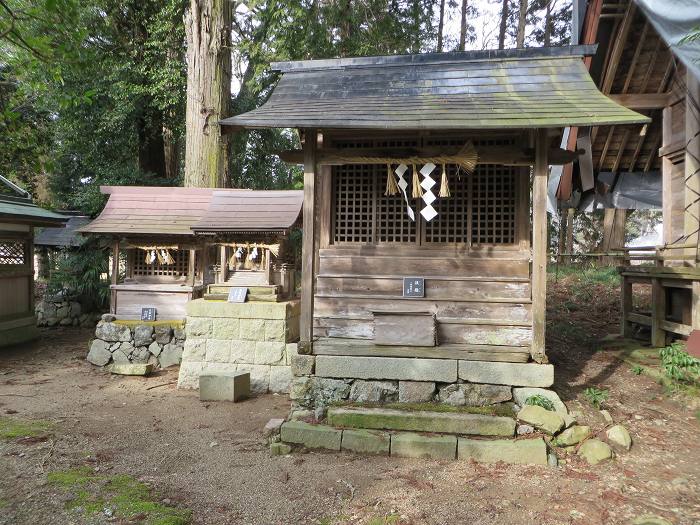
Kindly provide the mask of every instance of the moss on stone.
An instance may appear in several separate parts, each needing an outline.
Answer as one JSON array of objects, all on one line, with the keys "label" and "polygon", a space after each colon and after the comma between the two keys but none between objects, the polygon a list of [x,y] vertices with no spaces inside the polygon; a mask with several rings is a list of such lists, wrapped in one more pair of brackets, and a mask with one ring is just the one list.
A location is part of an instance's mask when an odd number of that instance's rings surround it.
[{"label": "moss on stone", "polygon": [[152,321],[130,320],[117,320],[113,322],[116,324],[126,326],[132,328],[139,325],[143,325],[155,327],[160,326],[169,326],[174,329],[181,329],[185,327],[185,322],[181,320],[160,320]]},{"label": "moss on stone", "polygon": [[494,405],[473,407],[469,406],[455,406],[444,404],[427,402],[423,403],[369,403],[347,402],[340,401],[332,404],[332,406],[347,407],[382,408],[409,411],[425,411],[449,413],[461,413],[511,417],[513,416],[513,403],[510,402]]}]

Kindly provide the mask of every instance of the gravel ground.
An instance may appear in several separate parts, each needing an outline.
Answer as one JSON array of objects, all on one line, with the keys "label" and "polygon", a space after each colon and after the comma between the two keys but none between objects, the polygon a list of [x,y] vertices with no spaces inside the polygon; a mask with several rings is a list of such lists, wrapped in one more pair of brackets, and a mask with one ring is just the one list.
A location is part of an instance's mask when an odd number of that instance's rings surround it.
[{"label": "gravel ground", "polygon": [[[693,409],[663,395],[660,387],[646,376],[636,376],[610,353],[595,350],[594,337],[616,330],[615,297],[609,298],[595,315],[584,309],[578,321],[556,309],[563,291],[559,283],[551,293],[549,354],[557,369],[557,388],[570,409],[582,410],[585,422],[600,432],[606,424],[582,397],[584,387],[594,385],[610,389],[609,409],[615,421],[627,425],[635,442],[631,452],[594,468],[571,458],[559,468],[496,465],[370,457],[314,452],[271,458],[261,430],[269,418],[286,416],[289,404],[285,396],[266,395],[238,404],[200,403],[195,392],[176,390],[176,370],[168,370],[148,378],[111,376],[84,361],[90,331],[74,329],[46,330],[38,343],[0,352],[0,416],[25,420],[50,420],[55,426],[47,436],[34,439],[0,441],[0,524],[60,524],[115,523],[105,515],[85,516],[65,507],[73,495],[46,482],[48,472],[86,466],[102,473],[132,475],[152,487],[156,498],[190,510],[195,524],[390,523],[421,524],[465,523],[492,524],[626,524],[639,515],[656,514],[676,525],[700,524],[700,447],[696,446],[700,425]],[[574,322],[577,329],[568,330],[557,324]],[[586,338],[576,331],[586,329]]]}]

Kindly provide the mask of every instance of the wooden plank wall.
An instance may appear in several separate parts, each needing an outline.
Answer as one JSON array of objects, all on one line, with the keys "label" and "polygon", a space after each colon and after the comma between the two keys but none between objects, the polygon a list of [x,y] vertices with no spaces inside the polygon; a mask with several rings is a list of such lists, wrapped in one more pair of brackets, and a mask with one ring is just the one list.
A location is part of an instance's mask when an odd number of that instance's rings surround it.
[{"label": "wooden plank wall", "polygon": [[[12,264],[0,264],[0,318],[21,314],[34,315],[34,307],[33,303],[34,285],[33,281],[32,230],[28,228],[28,232],[13,231],[0,231],[0,239],[10,244],[21,243],[24,247],[24,264],[14,264],[14,259]],[[22,258],[21,251],[19,251],[20,260]],[[18,225],[18,229],[24,227]]]},{"label": "wooden plank wall", "polygon": [[116,315],[118,319],[131,320],[137,320],[141,318],[141,309],[144,307],[157,307],[157,320],[176,320],[185,319],[186,315],[186,304],[191,298],[191,292],[165,292],[122,290],[116,290]]}]

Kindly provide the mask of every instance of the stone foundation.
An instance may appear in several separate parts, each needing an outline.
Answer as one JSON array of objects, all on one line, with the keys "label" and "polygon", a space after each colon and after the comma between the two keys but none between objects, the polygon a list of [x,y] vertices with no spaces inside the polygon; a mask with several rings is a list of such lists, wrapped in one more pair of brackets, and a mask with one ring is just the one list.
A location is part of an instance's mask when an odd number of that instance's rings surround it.
[{"label": "stone foundation", "polygon": [[110,314],[104,314],[101,321],[96,325],[95,338],[91,342],[87,360],[98,366],[106,366],[114,363],[118,364],[129,363],[151,363],[156,368],[163,368],[180,364],[183,352],[185,336],[184,323],[179,321],[166,322],[162,321],[149,322],[137,321],[120,321]]},{"label": "stone foundation", "polygon": [[251,391],[255,393],[289,393],[292,376],[289,357],[296,354],[299,335],[299,301],[230,303],[223,301],[210,301],[199,299],[187,303],[186,339],[178,383],[179,388],[197,389],[199,385],[199,375],[205,372],[223,372],[250,371]]},{"label": "stone foundation", "polygon": [[102,314],[91,312],[85,312],[82,306],[79,302],[58,297],[46,297],[36,303],[35,308],[36,322],[37,326],[45,326],[49,327],[60,326],[80,326],[84,327],[93,326],[100,318]]}]

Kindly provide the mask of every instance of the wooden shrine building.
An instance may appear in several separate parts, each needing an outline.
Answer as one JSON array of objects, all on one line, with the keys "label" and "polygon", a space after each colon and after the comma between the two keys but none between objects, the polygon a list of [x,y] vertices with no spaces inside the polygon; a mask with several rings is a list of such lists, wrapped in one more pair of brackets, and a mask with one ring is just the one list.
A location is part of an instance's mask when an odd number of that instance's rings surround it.
[{"label": "wooden shrine building", "polygon": [[140,319],[142,308],[155,306],[159,320],[184,320],[186,303],[203,295],[208,285],[230,279],[240,286],[280,286],[287,295],[292,292],[283,285],[286,268],[276,269],[277,262],[290,230],[298,222],[302,204],[302,191],[261,191],[201,188],[104,186],[100,190],[110,198],[98,218],[78,231],[107,238],[112,241],[111,312],[121,319]]},{"label": "wooden shrine building", "polygon": [[0,175],[0,347],[27,341],[39,337],[34,310],[34,275],[33,254],[34,227],[56,228],[64,226],[69,217],[37,207],[32,201],[31,195]]},{"label": "wooden shrine building", "polygon": [[571,162],[576,154],[557,148],[562,127],[646,123],[649,119],[601,95],[581,60],[595,52],[595,46],[553,48],[486,51],[272,63],[282,75],[269,100],[259,109],[221,121],[233,132],[241,128],[297,128],[302,135],[303,150],[280,153],[283,159],[304,164],[304,194],[301,334],[300,353],[316,354],[316,375],[445,382],[430,376],[434,366],[449,366],[464,379],[473,361],[545,364],[545,305],[547,234],[546,205],[548,165]]}]

